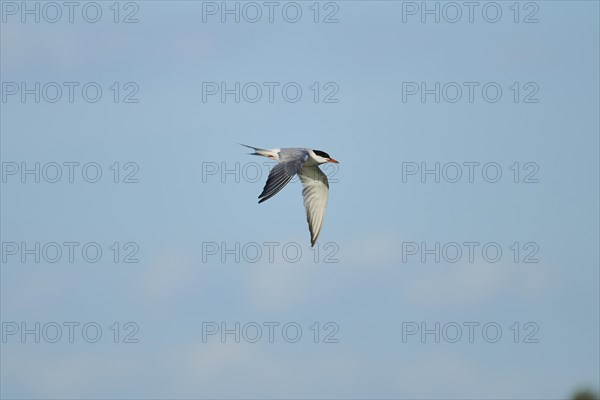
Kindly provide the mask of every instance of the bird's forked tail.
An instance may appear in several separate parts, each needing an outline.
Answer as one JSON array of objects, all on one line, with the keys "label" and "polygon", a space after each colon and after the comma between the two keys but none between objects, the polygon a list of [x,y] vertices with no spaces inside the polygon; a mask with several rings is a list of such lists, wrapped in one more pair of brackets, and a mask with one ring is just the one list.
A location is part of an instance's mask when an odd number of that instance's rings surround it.
[{"label": "bird's forked tail", "polygon": [[254,152],[249,154],[253,155],[257,155],[267,157],[273,159],[278,159],[278,154],[275,152],[271,150],[263,149],[250,146],[244,144],[238,143],[239,144],[245,147],[250,148],[254,150]]}]

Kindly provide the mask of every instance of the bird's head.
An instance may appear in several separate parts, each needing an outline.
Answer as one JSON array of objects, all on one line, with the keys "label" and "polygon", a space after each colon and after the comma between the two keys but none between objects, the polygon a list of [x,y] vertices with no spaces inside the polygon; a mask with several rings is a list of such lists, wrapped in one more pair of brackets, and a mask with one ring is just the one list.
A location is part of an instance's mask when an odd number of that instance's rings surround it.
[{"label": "bird's head", "polygon": [[338,163],[338,161],[330,157],[326,152],[319,150],[313,150],[313,158],[320,164],[328,162],[334,163]]}]

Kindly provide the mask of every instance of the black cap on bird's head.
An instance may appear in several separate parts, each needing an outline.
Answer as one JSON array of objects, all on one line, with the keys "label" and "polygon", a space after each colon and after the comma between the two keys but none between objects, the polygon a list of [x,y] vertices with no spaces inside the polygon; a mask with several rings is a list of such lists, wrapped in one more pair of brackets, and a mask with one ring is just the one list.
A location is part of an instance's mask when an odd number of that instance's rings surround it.
[{"label": "black cap on bird's head", "polygon": [[318,150],[313,150],[315,154],[316,154],[324,158],[330,158],[330,157],[326,152]]},{"label": "black cap on bird's head", "polygon": [[327,162],[339,163],[338,162],[338,161],[330,157],[329,154],[323,151],[319,150],[313,150],[313,152],[318,156],[327,159],[326,163]]}]

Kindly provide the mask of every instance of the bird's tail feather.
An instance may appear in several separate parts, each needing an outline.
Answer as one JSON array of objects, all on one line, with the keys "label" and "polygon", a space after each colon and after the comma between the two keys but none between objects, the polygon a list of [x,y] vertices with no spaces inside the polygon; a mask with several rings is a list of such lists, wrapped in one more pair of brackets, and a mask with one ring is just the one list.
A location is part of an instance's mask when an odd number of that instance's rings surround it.
[{"label": "bird's tail feather", "polygon": [[272,158],[277,156],[273,151],[265,149],[258,148],[239,143],[237,143],[245,147],[250,148],[254,150],[254,152],[248,154],[262,156]]}]

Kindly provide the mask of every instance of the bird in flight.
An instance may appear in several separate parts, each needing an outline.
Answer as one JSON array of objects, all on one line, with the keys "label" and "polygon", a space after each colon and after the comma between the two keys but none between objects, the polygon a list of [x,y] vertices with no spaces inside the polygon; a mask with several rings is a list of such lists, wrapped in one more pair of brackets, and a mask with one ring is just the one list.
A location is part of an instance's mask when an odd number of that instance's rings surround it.
[{"label": "bird in flight", "polygon": [[338,161],[330,157],[326,152],[305,148],[287,148],[267,150],[241,144],[254,150],[253,155],[263,156],[279,162],[271,171],[262,192],[259,196],[259,203],[266,201],[276,194],[292,179],[294,175],[298,174],[303,185],[302,191],[309,229],[311,236],[311,248],[315,244],[322,227],[327,204],[329,187],[327,177],[318,166],[324,163],[338,163]]}]

